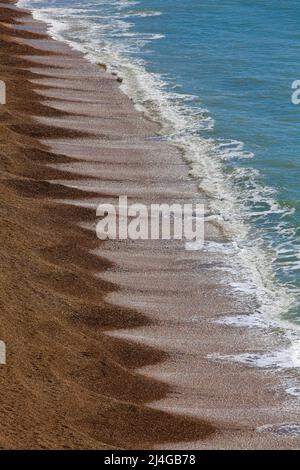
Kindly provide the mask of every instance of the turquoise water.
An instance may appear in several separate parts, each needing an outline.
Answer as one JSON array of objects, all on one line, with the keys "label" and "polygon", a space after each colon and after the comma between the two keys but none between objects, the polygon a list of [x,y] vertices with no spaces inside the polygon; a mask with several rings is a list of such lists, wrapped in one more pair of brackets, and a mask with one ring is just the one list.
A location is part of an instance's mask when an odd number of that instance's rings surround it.
[{"label": "turquoise water", "polygon": [[[255,269],[254,281],[268,308],[273,309],[272,302],[277,305],[279,314],[300,323],[300,248],[299,244],[300,226],[300,138],[299,133],[300,107],[291,103],[292,82],[300,78],[299,52],[300,48],[300,3],[295,0],[200,0],[80,1],[24,1],[20,4],[37,9],[40,17],[51,22],[53,34],[71,41],[88,54],[92,61],[103,60],[124,77],[124,89],[151,115],[165,121],[165,135],[176,142],[185,145],[194,173],[199,179],[199,185],[209,191],[215,203],[210,210],[232,227],[235,246],[241,249],[245,261]],[[247,226],[245,235],[241,225]]]}]

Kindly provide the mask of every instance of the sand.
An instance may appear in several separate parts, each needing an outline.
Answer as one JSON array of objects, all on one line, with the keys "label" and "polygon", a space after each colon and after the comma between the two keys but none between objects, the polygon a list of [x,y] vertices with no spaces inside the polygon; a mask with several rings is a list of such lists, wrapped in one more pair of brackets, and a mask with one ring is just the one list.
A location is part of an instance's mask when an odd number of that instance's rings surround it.
[{"label": "sand", "polygon": [[[35,21],[29,13],[18,8],[12,2],[0,2],[0,77],[7,85],[7,104],[0,107],[0,161],[1,265],[0,296],[1,307],[0,338],[7,344],[7,365],[0,366],[0,449],[146,449],[297,448],[300,442],[298,437],[256,432],[257,427],[269,424],[298,422],[298,400],[284,393],[285,374],[208,359],[212,353],[232,354],[275,347],[279,340],[275,334],[217,324],[212,321],[227,314],[248,314],[252,306],[224,286],[224,274],[218,269],[224,262],[222,255],[186,251],[181,241],[100,241],[95,234],[96,208],[99,202],[115,202],[123,193],[136,202],[206,202],[177,148],[152,137],[159,135],[160,127],[137,112],[132,102],[120,89],[120,81],[102,66],[89,63],[82,54],[48,36],[45,24]],[[207,223],[206,236],[212,240],[222,237],[220,231]]]}]

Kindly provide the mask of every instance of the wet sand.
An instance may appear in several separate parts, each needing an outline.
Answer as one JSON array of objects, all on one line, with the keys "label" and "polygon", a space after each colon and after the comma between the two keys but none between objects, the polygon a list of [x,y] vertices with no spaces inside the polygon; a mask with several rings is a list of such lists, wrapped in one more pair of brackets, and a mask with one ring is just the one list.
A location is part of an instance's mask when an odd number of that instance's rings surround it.
[{"label": "wet sand", "polygon": [[[7,344],[7,366],[0,366],[1,399],[0,418],[0,448],[52,449],[247,448],[299,448],[300,438],[255,431],[258,426],[297,422],[299,415],[298,399],[286,396],[282,384],[284,373],[211,360],[208,356],[215,353],[226,354],[267,350],[280,344],[280,338],[273,332],[228,327],[212,321],[227,314],[248,314],[253,306],[224,285],[224,257],[219,253],[186,251],[183,243],[170,241],[100,241],[95,234],[96,208],[99,202],[116,202],[120,194],[135,202],[205,202],[178,149],[153,137],[159,135],[160,127],[136,111],[131,100],[120,91],[120,82],[101,66],[90,64],[82,54],[47,36],[46,27],[10,2],[0,2],[0,77],[7,85],[7,104],[0,107],[0,158],[1,264],[0,298],[1,306],[0,337]],[[223,236],[215,226],[206,223],[206,238],[217,241]]]}]

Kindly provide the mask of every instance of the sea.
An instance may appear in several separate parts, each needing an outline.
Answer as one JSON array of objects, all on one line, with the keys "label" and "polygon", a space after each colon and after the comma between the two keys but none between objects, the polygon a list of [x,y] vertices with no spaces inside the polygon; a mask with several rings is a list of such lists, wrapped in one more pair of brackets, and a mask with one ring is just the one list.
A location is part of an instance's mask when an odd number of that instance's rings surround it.
[{"label": "sea", "polygon": [[300,368],[300,106],[292,99],[294,82],[300,79],[300,2],[296,0],[107,0],[19,0],[19,6],[33,10],[35,18],[47,21],[51,36],[66,41],[73,47],[84,52],[88,60],[106,65],[123,79],[121,89],[132,98],[137,108],[162,124],[161,137],[180,147],[193,175],[198,180],[199,188],[209,196],[209,218],[221,225],[227,241],[206,243],[203,249],[224,252],[231,260],[232,279],[231,288],[240,294],[255,297],[252,315],[224,319],[230,324],[256,328],[277,327],[286,332],[291,347],[265,355],[241,355],[237,360],[261,367]]}]

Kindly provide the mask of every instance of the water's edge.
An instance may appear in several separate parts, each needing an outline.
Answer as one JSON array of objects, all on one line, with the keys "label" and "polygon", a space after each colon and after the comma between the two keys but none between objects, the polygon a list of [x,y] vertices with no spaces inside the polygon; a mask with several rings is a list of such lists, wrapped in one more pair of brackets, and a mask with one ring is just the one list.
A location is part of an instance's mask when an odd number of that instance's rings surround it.
[{"label": "water's edge", "polygon": [[[38,10],[33,10],[33,18],[49,23],[49,34],[55,39],[65,41],[72,47],[83,52],[88,60],[97,63],[105,63],[110,72],[115,72],[124,79],[120,88],[133,99],[137,108],[151,119],[159,122],[162,127],[161,136],[180,148],[191,169],[191,174],[199,181],[199,189],[208,196],[209,206],[209,218],[221,226],[227,241],[223,243],[206,242],[205,249],[213,253],[222,252],[226,260],[224,271],[227,277],[223,287],[228,287],[228,279],[231,279],[230,288],[252,300],[253,310],[250,314],[225,318],[217,321],[237,327],[280,329],[287,347],[283,346],[282,350],[259,355],[255,354],[248,354],[232,357],[216,358],[236,361],[259,367],[291,369],[300,367],[300,337],[298,331],[300,326],[284,319],[282,313],[294,308],[296,301],[294,294],[285,286],[276,281],[272,268],[272,253],[267,252],[260,246],[253,244],[252,226],[244,219],[240,201],[242,197],[237,194],[232,181],[233,176],[224,171],[223,160],[230,157],[232,153],[240,152],[242,158],[252,158],[244,151],[242,142],[218,142],[199,136],[199,130],[215,125],[206,109],[198,108],[196,114],[190,112],[189,103],[194,97],[175,94],[167,90],[162,77],[148,72],[144,62],[130,59],[113,48],[108,44],[104,44],[101,50],[88,42],[78,42],[72,39],[66,23],[60,21],[57,13]],[[19,7],[33,9],[27,0],[19,0]],[[288,391],[293,395],[298,394],[297,384]],[[234,177],[241,178],[245,176],[241,169]],[[253,169],[253,178],[257,177]],[[281,211],[279,205],[276,210]]]}]

